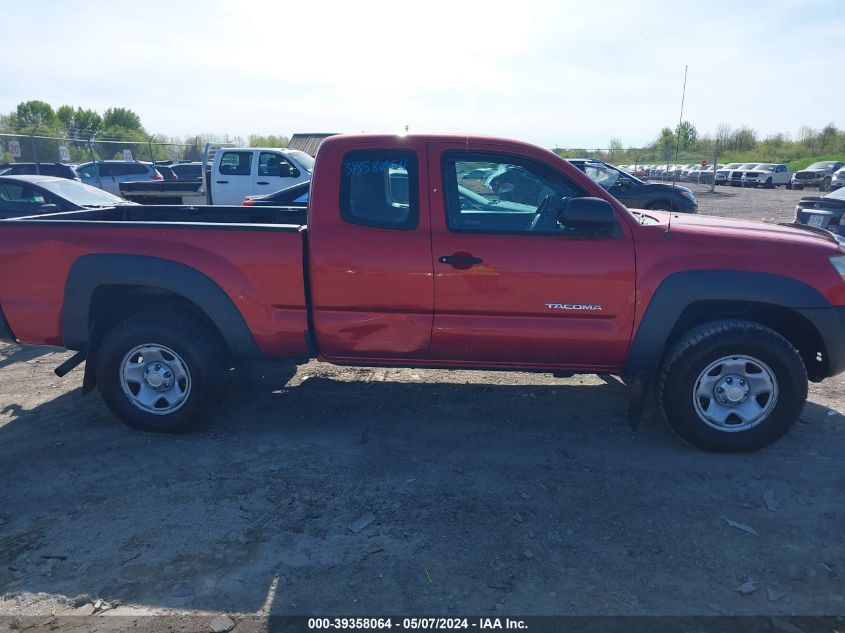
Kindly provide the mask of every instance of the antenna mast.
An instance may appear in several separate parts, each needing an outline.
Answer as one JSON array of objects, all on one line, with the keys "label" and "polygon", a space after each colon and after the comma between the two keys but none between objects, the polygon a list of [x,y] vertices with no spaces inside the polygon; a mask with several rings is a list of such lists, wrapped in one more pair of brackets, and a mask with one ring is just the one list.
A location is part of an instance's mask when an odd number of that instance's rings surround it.
[{"label": "antenna mast", "polygon": [[[683,85],[681,106],[680,110],[679,123],[676,132],[676,140],[675,164],[676,166],[679,154],[681,127],[683,120],[683,115],[685,100],[685,93],[687,81],[688,65],[685,65],[684,81]],[[671,223],[672,211],[670,203],[669,217],[666,234],[668,235],[671,230]],[[673,199],[674,197],[674,192],[677,176],[673,173],[672,187],[673,191]],[[715,167],[714,169],[714,180],[715,178]]]}]

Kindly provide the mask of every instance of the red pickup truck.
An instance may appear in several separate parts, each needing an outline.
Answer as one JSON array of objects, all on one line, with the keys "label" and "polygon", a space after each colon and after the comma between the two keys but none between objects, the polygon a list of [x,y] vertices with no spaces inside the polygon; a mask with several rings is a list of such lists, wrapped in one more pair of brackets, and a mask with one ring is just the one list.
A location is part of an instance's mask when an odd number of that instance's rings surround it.
[{"label": "red pickup truck", "polygon": [[185,431],[200,421],[231,368],[262,357],[311,358],[347,365],[492,369],[619,374],[632,387],[628,415],[634,426],[651,398],[674,430],[689,443],[706,450],[750,452],[780,438],[798,418],[807,395],[807,379],[818,381],[845,369],[845,251],[830,233],[809,227],[784,227],[692,215],[628,210],[576,168],[547,150],[510,140],[452,135],[347,135],[325,140],[317,158],[306,217],[262,207],[124,207],[77,211],[0,221],[0,340],[68,347],[79,352],[56,370],[61,375],[87,358],[83,392],[97,386],[111,410],[132,427],[155,431]]}]

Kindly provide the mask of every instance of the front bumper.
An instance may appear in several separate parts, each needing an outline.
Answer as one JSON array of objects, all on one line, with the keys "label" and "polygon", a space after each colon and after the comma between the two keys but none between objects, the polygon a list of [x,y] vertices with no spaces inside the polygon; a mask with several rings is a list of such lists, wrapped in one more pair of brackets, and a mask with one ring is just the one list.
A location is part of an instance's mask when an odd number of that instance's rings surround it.
[{"label": "front bumper", "polygon": [[818,187],[824,182],[824,178],[802,179],[798,179],[792,178],[791,182],[793,186],[805,186]]},{"label": "front bumper", "polygon": [[0,309],[0,342],[13,343],[17,342],[17,340],[14,336],[6,320],[1,307]]},{"label": "front bumper", "polygon": [[814,325],[821,337],[824,348],[824,367],[822,375],[810,377],[819,379],[836,375],[845,371],[845,306],[833,306],[825,308],[805,309],[796,310]]}]

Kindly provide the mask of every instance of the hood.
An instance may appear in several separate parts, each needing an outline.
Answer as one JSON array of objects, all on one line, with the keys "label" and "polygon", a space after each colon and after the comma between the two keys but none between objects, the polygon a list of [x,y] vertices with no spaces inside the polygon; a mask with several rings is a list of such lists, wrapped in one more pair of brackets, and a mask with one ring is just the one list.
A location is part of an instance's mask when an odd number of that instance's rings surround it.
[{"label": "hood", "polygon": [[683,191],[690,193],[693,193],[689,188],[675,184],[674,188],[672,184],[660,183],[646,183],[642,186],[647,186],[649,189],[649,191],[658,192],[670,192],[674,189],[677,194]]},{"label": "hood", "polygon": [[655,211],[640,211],[646,215],[658,219],[665,230],[671,214],[671,232],[706,235],[729,238],[748,238],[824,247],[834,251],[840,250],[839,243],[834,235],[826,231],[741,220],[702,215],[672,213]]},{"label": "hood", "polygon": [[817,168],[813,169],[805,169],[797,171],[796,173],[822,174],[830,172],[830,169],[824,168]]}]

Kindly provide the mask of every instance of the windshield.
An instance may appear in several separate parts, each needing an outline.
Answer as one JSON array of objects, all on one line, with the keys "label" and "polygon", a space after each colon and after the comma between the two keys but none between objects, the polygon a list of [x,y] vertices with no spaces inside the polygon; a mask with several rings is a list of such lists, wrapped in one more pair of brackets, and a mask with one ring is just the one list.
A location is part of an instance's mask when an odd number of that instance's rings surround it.
[{"label": "windshield", "polygon": [[777,165],[773,164],[759,164],[756,168],[756,169],[764,171],[774,171]]},{"label": "windshield", "polygon": [[128,204],[126,200],[92,186],[74,181],[63,179],[38,182],[39,186],[79,206],[112,206],[122,204]]},{"label": "windshield", "polygon": [[845,200],[845,186],[829,193],[824,196],[824,198],[828,198],[840,200]]},{"label": "windshield", "polygon": [[315,161],[312,157],[304,152],[297,150],[292,150],[287,153],[297,161],[308,173],[313,173],[313,169]]},{"label": "windshield", "polygon": [[746,163],[737,168],[737,169],[742,170],[754,169],[760,164],[752,163]]},{"label": "windshield", "polygon": [[824,161],[820,162],[817,162],[810,165],[806,169],[829,169],[833,167],[836,163],[835,161]]}]

